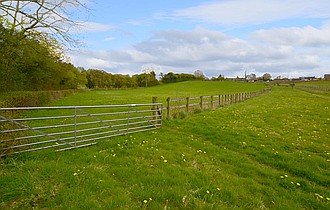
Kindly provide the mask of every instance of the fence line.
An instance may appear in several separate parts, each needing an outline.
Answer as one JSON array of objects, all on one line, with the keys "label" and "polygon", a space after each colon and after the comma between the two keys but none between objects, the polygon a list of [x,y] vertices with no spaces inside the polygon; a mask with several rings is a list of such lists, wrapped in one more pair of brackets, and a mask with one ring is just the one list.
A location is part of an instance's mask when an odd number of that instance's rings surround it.
[{"label": "fence line", "polygon": [[271,91],[272,89],[268,88],[261,91],[249,92],[245,92],[229,94],[224,94],[208,96],[191,97],[179,98],[172,98],[168,97],[166,100],[166,104],[165,108],[167,112],[166,113],[166,117],[170,118],[180,113],[186,113],[193,112],[197,110],[215,109],[215,108],[233,104],[252,98]]},{"label": "fence line", "polygon": [[324,92],[329,92],[330,90],[330,88],[329,87],[319,86],[309,86],[303,85],[305,86],[298,85],[300,86],[296,85],[298,86],[294,86],[297,88],[309,91]]},{"label": "fence line", "polygon": [[56,152],[93,145],[97,143],[97,140],[106,140],[112,137],[150,130],[156,129],[162,126],[162,119],[163,103],[153,103],[151,104],[138,104],[116,105],[92,106],[73,106],[51,107],[29,107],[7,108],[0,108],[0,157],[5,155],[53,148],[57,148]]}]

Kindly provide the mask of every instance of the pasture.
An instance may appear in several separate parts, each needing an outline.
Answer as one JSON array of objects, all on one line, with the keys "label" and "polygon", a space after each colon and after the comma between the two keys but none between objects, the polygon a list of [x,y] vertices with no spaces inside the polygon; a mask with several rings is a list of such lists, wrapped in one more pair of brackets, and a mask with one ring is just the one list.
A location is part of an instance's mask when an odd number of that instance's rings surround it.
[{"label": "pasture", "polygon": [[[11,156],[0,159],[0,208],[35,209],[330,209],[330,97],[326,94],[308,92],[301,89],[274,86],[272,92],[226,107],[191,115],[183,119],[164,120],[163,128],[158,130],[114,138],[93,146],[70,151],[55,153],[48,150]],[[226,82],[184,82],[143,89],[127,90],[87,91],[56,101],[52,105],[91,105],[151,102],[151,96],[158,96],[160,102],[164,102],[167,97],[185,97],[262,90],[266,85]]]}]

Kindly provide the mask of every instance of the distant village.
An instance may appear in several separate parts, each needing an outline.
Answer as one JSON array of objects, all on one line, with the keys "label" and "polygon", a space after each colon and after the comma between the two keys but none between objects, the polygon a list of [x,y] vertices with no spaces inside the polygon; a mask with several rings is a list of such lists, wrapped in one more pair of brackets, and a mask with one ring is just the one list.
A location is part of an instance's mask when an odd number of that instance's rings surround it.
[{"label": "distant village", "polygon": [[[267,81],[271,81],[280,83],[291,82],[295,82],[312,81],[325,80],[330,81],[330,74],[324,74],[324,77],[322,77],[318,78],[314,76],[310,76],[295,78],[281,78],[281,76],[276,77],[275,79],[271,79],[271,75],[268,73],[267,73],[260,77],[258,77],[254,74],[253,73],[248,75],[245,74],[245,77],[239,78],[241,77],[231,78],[226,78],[225,80],[237,81],[246,82],[252,82]],[[214,78],[211,78],[211,80],[214,80]],[[217,80],[219,80],[218,77]]]}]

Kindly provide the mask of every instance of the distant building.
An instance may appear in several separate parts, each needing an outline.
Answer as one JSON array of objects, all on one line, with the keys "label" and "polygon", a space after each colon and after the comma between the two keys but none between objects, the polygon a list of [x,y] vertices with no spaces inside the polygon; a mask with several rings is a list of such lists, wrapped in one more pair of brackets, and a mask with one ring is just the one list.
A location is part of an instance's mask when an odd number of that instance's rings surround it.
[{"label": "distant building", "polygon": [[324,77],[325,80],[330,80],[330,74],[325,74]]},{"label": "distant building", "polygon": [[306,81],[317,80],[315,76],[311,77],[299,77],[299,80]]}]

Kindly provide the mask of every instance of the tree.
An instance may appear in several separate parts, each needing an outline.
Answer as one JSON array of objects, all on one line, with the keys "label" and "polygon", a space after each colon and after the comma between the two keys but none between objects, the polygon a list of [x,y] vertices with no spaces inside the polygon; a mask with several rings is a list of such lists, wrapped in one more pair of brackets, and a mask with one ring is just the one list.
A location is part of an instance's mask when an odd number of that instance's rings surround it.
[{"label": "tree", "polygon": [[[149,79],[153,80],[152,83],[155,83],[154,79],[158,80],[156,78],[156,73],[160,72],[161,70],[161,66],[154,64],[146,64],[141,67],[141,70],[145,77],[145,87],[147,87],[149,82]],[[151,78],[148,77],[151,75]]]},{"label": "tree", "polygon": [[174,74],[173,72],[169,72],[169,73],[163,75],[162,80],[160,80],[164,83],[169,83],[178,82],[187,81],[196,80],[196,77],[194,75],[190,74],[183,73],[179,74]]},{"label": "tree", "polygon": [[48,37],[50,33],[51,36],[66,43],[73,43],[74,40],[68,32],[69,28],[78,23],[71,19],[70,18],[71,14],[69,9],[77,11],[81,8],[86,9],[86,5],[78,0],[0,0],[0,13],[2,17],[1,22],[6,24],[4,26],[8,28],[13,34],[16,30],[27,36],[36,36],[41,37],[45,36]]},{"label": "tree", "polygon": [[85,8],[83,4],[78,0],[0,0],[0,77],[2,78],[0,86],[0,91],[31,90],[59,89],[64,88],[76,88],[79,81],[78,77],[79,73],[72,64],[63,62],[65,58],[61,42],[74,43],[68,32],[68,28],[76,23],[70,19],[69,9],[77,6]]},{"label": "tree", "polygon": [[50,76],[55,69],[56,63],[58,60],[51,55],[46,47],[42,46],[39,41],[32,38],[25,37],[22,33],[15,31],[14,33],[4,27],[0,23],[0,75],[2,79],[0,86],[0,91],[29,90],[38,90],[43,89]]},{"label": "tree", "polygon": [[252,73],[249,75],[247,75],[247,80],[249,81],[253,81],[257,80],[257,78],[256,74]]},{"label": "tree", "polygon": [[224,75],[219,74],[218,78],[216,79],[219,81],[223,81],[225,79],[224,76]]},{"label": "tree", "polygon": [[195,78],[199,80],[205,80],[205,77],[202,71],[200,70],[196,70],[194,73]]},{"label": "tree", "polygon": [[13,33],[8,29],[4,28],[0,23],[0,92],[16,91],[23,90],[43,90],[66,89],[76,89],[80,83],[86,83],[86,79],[82,78],[85,77],[71,64],[63,61],[55,54],[45,46],[37,39],[33,37],[26,37],[21,33],[17,31]]},{"label": "tree", "polygon": [[269,81],[271,79],[271,75],[269,73],[265,73],[262,77],[263,80],[265,81]]}]

